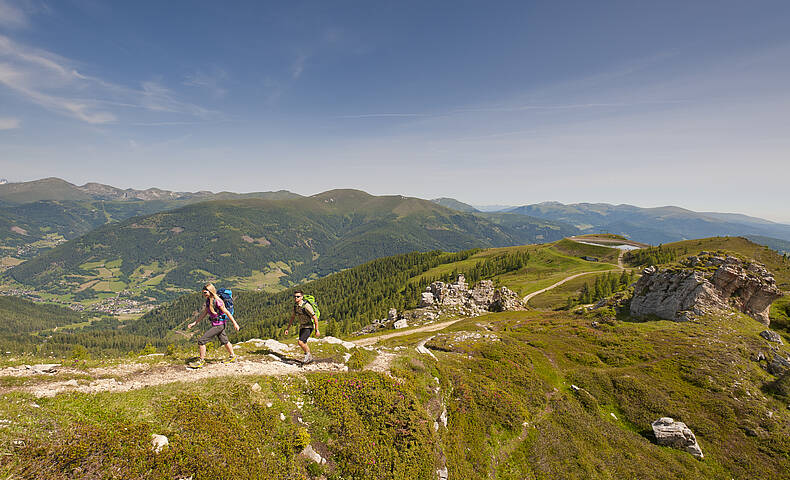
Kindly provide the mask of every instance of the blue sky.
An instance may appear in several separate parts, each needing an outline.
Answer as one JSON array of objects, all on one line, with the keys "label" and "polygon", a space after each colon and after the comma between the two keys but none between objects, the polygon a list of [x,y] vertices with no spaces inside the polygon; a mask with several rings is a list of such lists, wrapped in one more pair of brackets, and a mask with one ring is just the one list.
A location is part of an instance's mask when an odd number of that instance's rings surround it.
[{"label": "blue sky", "polygon": [[358,188],[374,194],[399,194],[429,198],[448,196],[468,203],[520,205],[544,201],[629,203],[641,206],[676,205],[700,211],[739,212],[790,223],[790,28],[790,1],[426,2],[422,1],[210,2],[196,1],[0,0],[0,176],[16,182],[55,175],[77,184],[96,181],[120,187],[247,192],[286,189],[306,195],[334,188]]}]

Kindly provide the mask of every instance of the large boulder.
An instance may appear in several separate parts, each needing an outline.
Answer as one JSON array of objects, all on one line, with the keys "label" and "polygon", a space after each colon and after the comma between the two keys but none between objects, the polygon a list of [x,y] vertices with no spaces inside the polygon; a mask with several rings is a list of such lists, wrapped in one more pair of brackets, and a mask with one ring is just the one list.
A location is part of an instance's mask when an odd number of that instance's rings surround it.
[{"label": "large boulder", "polygon": [[432,306],[434,303],[434,294],[429,291],[428,291],[421,293],[421,297],[418,306],[422,308],[423,307]]},{"label": "large boulder", "polygon": [[489,310],[496,312],[520,310],[526,310],[525,306],[521,298],[513,291],[504,286],[494,291],[493,300],[489,306]]},{"label": "large boulder", "polygon": [[495,290],[493,281],[489,280],[482,280],[475,285],[474,288],[469,291],[469,302],[478,305],[483,305],[487,307],[489,305],[494,301],[494,294]]},{"label": "large boulder", "polygon": [[652,427],[657,443],[663,446],[667,446],[685,451],[690,454],[699,459],[703,459],[704,456],[696,440],[694,433],[682,422],[677,422],[673,419],[669,417],[663,417],[652,423]]},{"label": "large boulder", "polygon": [[668,320],[685,321],[693,316],[734,307],[766,325],[770,322],[768,315],[770,304],[783,295],[776,285],[775,279],[765,267],[755,262],[743,261],[731,256],[709,254],[705,252],[698,257],[690,257],[684,261],[681,267],[670,268],[661,270],[651,266],[645,269],[642,276],[635,285],[630,307],[631,314],[635,316],[654,315]]}]

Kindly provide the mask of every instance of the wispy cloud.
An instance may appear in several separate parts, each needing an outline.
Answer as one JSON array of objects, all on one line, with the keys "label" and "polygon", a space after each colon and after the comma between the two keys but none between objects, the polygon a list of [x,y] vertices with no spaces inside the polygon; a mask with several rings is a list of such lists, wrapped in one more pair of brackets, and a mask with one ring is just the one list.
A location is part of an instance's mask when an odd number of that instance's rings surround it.
[{"label": "wispy cloud", "polygon": [[479,113],[507,113],[534,110],[539,111],[596,109],[597,108],[627,108],[646,105],[658,105],[683,103],[682,101],[668,100],[664,101],[608,103],[551,104],[539,104],[504,106],[481,107],[471,108],[462,108],[432,113],[403,112],[399,113],[371,113],[344,115],[336,116],[335,118],[355,119],[374,118],[398,118],[396,117],[411,118],[447,117],[449,116]]},{"label": "wispy cloud", "polygon": [[306,54],[299,54],[293,62],[291,66],[291,75],[293,79],[298,79],[302,74],[304,72],[306,60],[309,58]]},{"label": "wispy cloud", "polygon": [[14,28],[26,27],[28,24],[28,20],[27,16],[23,10],[12,4],[7,0],[0,0],[0,25],[7,27]]},{"label": "wispy cloud", "polygon": [[20,124],[20,120],[18,118],[4,117],[6,118],[0,117],[0,131],[5,130],[10,130],[14,129],[19,128]]},{"label": "wispy cloud", "polygon": [[207,71],[199,70],[187,76],[182,84],[186,86],[202,88],[208,90],[216,99],[224,98],[228,91],[222,84],[228,79],[228,75],[226,71],[217,67],[215,67]]},{"label": "wispy cloud", "polygon": [[424,117],[435,116],[435,114],[423,113],[370,113],[366,114],[344,115],[336,116],[335,118],[355,119],[374,118],[407,117],[405,118]]},{"label": "wispy cloud", "polygon": [[46,109],[92,124],[117,123],[123,116],[122,109],[140,109],[144,111],[185,115],[203,120],[216,119],[222,117],[219,113],[179,99],[172,91],[155,81],[143,81],[140,88],[131,88],[81,73],[76,69],[76,62],[48,51],[20,44],[0,34],[0,83],[30,101]]}]

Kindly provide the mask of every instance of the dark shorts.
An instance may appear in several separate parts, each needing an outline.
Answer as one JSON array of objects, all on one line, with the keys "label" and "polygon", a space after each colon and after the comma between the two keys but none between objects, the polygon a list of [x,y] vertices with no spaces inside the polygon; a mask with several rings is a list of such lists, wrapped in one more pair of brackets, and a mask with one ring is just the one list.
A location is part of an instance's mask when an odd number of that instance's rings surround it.
[{"label": "dark shorts", "polygon": [[212,338],[216,336],[222,345],[228,344],[229,340],[225,331],[225,323],[219,325],[211,327],[198,341],[198,345],[204,345],[211,341]]},{"label": "dark shorts", "polygon": [[303,342],[304,343],[306,343],[308,339],[311,335],[313,331],[313,328],[309,327],[302,327],[299,332],[299,340]]}]

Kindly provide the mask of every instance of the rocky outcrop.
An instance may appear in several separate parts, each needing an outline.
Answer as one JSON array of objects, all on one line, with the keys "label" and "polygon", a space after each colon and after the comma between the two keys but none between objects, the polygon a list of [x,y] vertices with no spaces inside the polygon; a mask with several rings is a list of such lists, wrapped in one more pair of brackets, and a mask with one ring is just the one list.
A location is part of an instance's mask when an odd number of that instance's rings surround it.
[{"label": "rocky outcrop", "polygon": [[696,440],[694,433],[682,422],[677,422],[673,419],[669,417],[663,417],[652,423],[652,427],[657,443],[663,446],[667,446],[685,451],[699,459],[703,459],[704,456]]},{"label": "rocky outcrop", "polygon": [[763,330],[759,335],[763,338],[771,342],[778,343],[779,345],[783,345],[783,341],[780,335],[772,330]]},{"label": "rocky outcrop", "polygon": [[433,322],[446,315],[463,316],[475,316],[492,311],[496,312],[526,309],[522,300],[517,294],[506,287],[495,288],[494,283],[490,280],[482,280],[470,288],[465,279],[464,275],[459,275],[454,283],[433,282],[421,293],[417,309],[402,312],[398,313],[394,308],[389,310],[387,318],[375,320],[358,331],[353,335],[364,335],[387,329],[419,325]]},{"label": "rocky outcrop", "polygon": [[459,275],[456,282],[448,284],[441,282],[433,282],[422,295],[420,303],[420,307],[433,306],[462,307],[475,313],[481,313],[489,311],[524,310],[525,306],[517,294],[506,287],[495,288],[492,280],[482,280],[470,289],[463,275]]},{"label": "rocky outcrop", "polygon": [[683,262],[681,267],[660,270],[652,266],[645,269],[642,276],[636,284],[630,308],[631,314],[636,317],[651,315],[670,320],[687,321],[694,316],[733,307],[766,325],[770,323],[768,313],[771,302],[783,295],[776,285],[775,279],[765,267],[759,263],[740,260],[732,256],[711,254],[703,251],[699,256],[690,257]]}]

